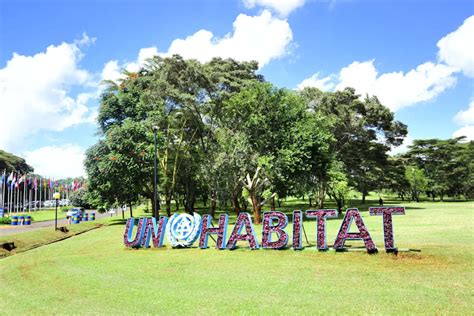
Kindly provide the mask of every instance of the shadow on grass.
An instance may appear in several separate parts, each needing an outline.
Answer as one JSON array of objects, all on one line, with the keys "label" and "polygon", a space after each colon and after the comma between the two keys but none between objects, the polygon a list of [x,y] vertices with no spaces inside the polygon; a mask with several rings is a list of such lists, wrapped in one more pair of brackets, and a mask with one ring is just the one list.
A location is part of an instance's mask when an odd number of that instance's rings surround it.
[{"label": "shadow on grass", "polygon": [[109,225],[108,223],[108,226],[121,225],[122,225],[122,226],[126,224],[127,220],[128,219],[113,219]]}]

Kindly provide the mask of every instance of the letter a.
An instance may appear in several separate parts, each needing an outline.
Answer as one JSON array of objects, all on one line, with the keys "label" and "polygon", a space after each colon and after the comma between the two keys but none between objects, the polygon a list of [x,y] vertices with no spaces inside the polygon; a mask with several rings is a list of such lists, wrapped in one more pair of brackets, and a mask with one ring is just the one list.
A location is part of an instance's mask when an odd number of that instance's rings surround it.
[{"label": "letter a", "polygon": [[[347,209],[346,214],[344,218],[339,231],[336,239],[334,243],[334,247],[336,250],[340,250],[344,248],[344,244],[346,240],[356,240],[361,239],[363,240],[367,250],[370,253],[376,253],[377,249],[371,238],[369,233],[357,208]],[[350,226],[353,220],[355,220],[356,225],[360,233],[349,233]]]},{"label": "letter a", "polygon": [[[238,215],[234,228],[230,237],[227,244],[227,249],[231,250],[235,248],[236,242],[240,240],[247,240],[251,249],[258,249],[259,247],[258,243],[249,213],[243,212]],[[246,234],[240,234],[241,230],[245,225]]]}]

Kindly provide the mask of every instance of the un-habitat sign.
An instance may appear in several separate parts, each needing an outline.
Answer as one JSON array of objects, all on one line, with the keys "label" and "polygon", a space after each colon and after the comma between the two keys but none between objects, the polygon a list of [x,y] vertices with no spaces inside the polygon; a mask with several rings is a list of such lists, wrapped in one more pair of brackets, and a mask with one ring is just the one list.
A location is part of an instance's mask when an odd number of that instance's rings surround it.
[{"label": "un-habitat sign", "polygon": [[[210,215],[188,214],[175,214],[169,218],[160,216],[158,223],[154,217],[140,218],[135,230],[136,221],[133,217],[127,220],[124,236],[124,246],[135,248],[149,248],[152,242],[154,247],[162,247],[166,235],[169,243],[175,248],[189,247],[199,238],[199,248],[203,249],[208,248],[208,240],[210,236],[214,240],[217,249],[235,249],[237,241],[246,241],[251,249],[281,249],[287,247],[289,240],[289,235],[285,229],[288,224],[288,218],[286,214],[276,211],[263,213],[261,246],[260,245],[249,213],[239,213],[236,222],[227,240],[228,214],[221,214],[215,228]],[[326,219],[331,218],[338,218],[338,210],[330,209],[320,209],[322,210],[293,211],[292,222],[292,248],[296,250],[303,249],[302,237],[303,229],[303,218],[314,219],[316,223],[316,248],[321,251],[328,250],[326,235]],[[357,208],[349,208],[346,212],[333,245],[335,250],[344,250],[346,240],[362,240],[368,253],[376,253],[377,249]],[[392,215],[405,215],[405,207],[369,207],[369,215],[382,215],[385,251],[390,252],[396,252],[393,232]],[[351,232],[352,222],[357,228],[358,232]]]}]

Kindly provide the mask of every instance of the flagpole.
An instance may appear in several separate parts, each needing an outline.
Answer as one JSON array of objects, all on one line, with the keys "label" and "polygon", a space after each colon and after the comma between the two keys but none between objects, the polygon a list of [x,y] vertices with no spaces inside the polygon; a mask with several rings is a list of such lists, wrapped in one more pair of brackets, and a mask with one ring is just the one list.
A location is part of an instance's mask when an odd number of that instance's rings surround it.
[{"label": "flagpole", "polygon": [[17,181],[14,186],[14,210],[15,210],[17,214],[18,212],[18,194],[19,196]]},{"label": "flagpole", "polygon": [[17,201],[16,207],[17,213],[19,212],[19,208],[20,194],[20,186],[17,181],[16,186],[17,192],[16,196],[17,194],[16,203]]},{"label": "flagpole", "polygon": [[4,210],[5,206],[5,192],[6,176],[6,170],[4,170],[4,172],[2,180],[2,207]]},{"label": "flagpole", "polygon": [[37,209],[37,203],[36,205],[37,199],[37,183],[36,178],[35,176],[34,189],[34,198],[35,212]]},{"label": "flagpole", "polygon": [[26,211],[25,206],[27,198],[27,193],[26,195],[27,187],[27,183],[26,174],[25,177],[23,181],[23,200],[22,211]]}]

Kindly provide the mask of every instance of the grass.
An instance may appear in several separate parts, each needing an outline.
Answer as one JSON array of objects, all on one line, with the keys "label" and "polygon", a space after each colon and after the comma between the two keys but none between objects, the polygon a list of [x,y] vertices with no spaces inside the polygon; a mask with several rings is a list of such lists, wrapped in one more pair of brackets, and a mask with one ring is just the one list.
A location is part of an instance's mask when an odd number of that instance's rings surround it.
[{"label": "grass", "polygon": [[0,258],[19,253],[47,244],[80,234],[95,228],[101,227],[109,224],[111,218],[106,218],[94,221],[82,222],[78,225],[67,225],[68,232],[66,233],[59,231],[55,231],[53,227],[37,229],[30,232],[17,234],[1,237],[0,238],[0,244],[8,242],[14,242],[16,248],[10,252],[0,247]]},{"label": "grass", "polygon": [[[404,252],[396,256],[384,253],[381,216],[368,216],[367,206],[361,207],[362,215],[374,240],[381,252],[375,256],[358,252],[340,253],[330,252],[320,253],[312,246],[299,251],[248,250],[245,243],[238,243],[242,247],[233,251],[210,249],[171,249],[167,244],[165,248],[132,250],[123,246],[123,222],[115,218],[109,219],[112,225],[0,260],[0,282],[3,292],[2,314],[49,314],[53,313],[82,314],[90,313],[109,314],[151,313],[170,314],[190,313],[195,314],[356,314],[472,314],[473,292],[473,218],[474,202],[424,202],[407,204],[407,215],[394,217],[396,245],[400,248],[417,248],[422,252]],[[334,240],[341,221],[337,219],[328,221],[327,234],[329,244]],[[306,220],[304,224],[311,242],[315,243],[315,221]],[[255,226],[257,236],[261,237],[261,226]],[[299,201],[289,201],[289,210]],[[363,243],[351,242],[355,246]]]},{"label": "grass", "polygon": [[[32,221],[35,222],[39,222],[43,221],[54,220],[55,218],[55,209],[46,209],[44,210],[40,210],[28,212],[18,213],[11,213],[12,216],[21,216],[28,215],[32,217]],[[58,219],[61,219],[66,217],[66,212],[61,211],[58,207]]]}]

